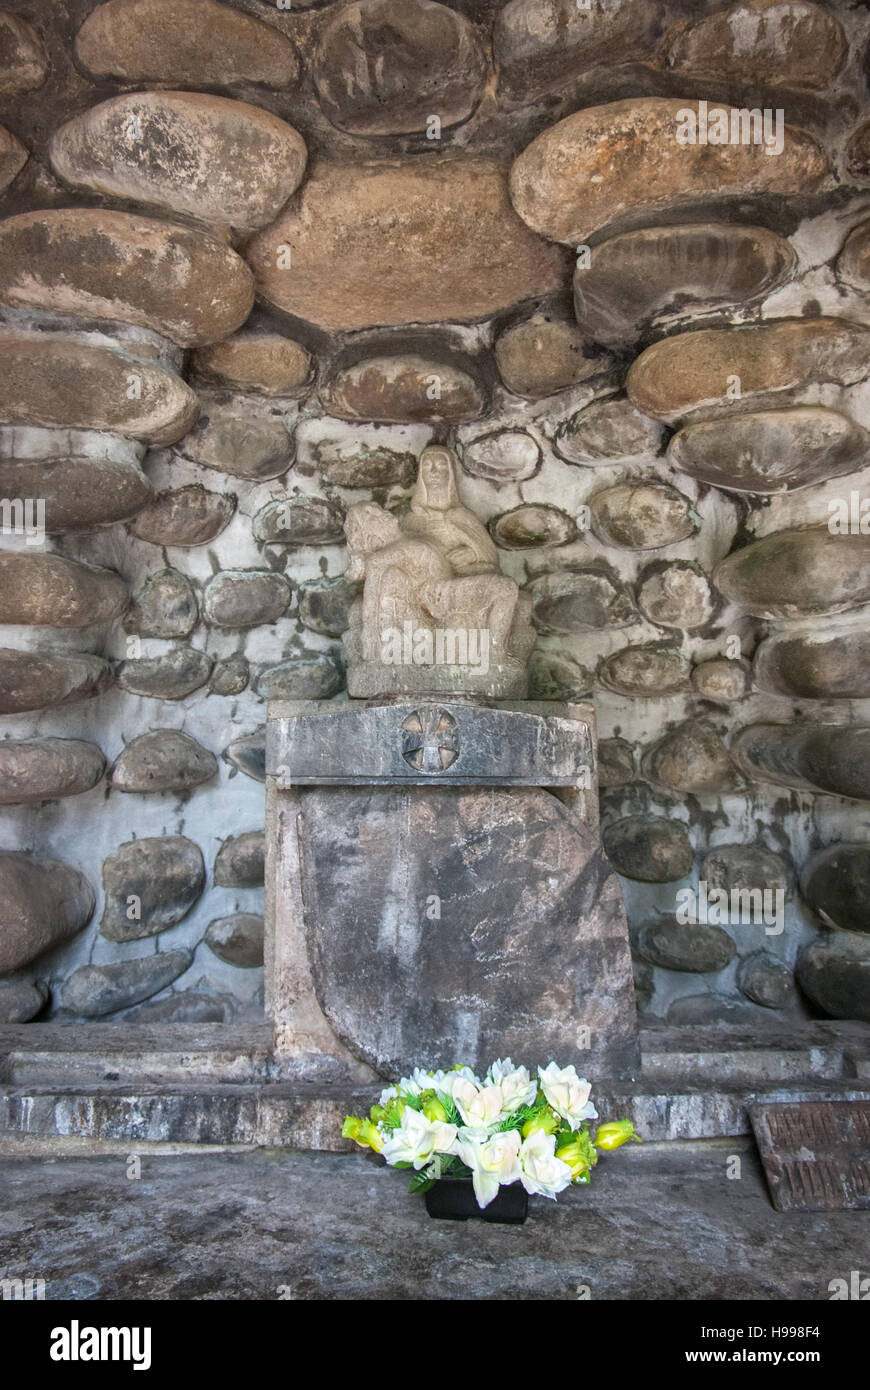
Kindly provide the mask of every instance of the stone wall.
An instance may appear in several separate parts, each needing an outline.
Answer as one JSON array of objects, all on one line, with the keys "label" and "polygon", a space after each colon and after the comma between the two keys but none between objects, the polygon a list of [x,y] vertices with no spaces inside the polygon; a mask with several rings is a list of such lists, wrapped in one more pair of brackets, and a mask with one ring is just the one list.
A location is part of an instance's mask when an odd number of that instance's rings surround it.
[{"label": "stone wall", "polygon": [[[460,452],[463,499],[489,525],[507,571],[531,594],[538,637],[531,672],[534,698],[594,697],[600,725],[603,838],[629,904],[641,1010],[676,1023],[817,1013],[870,1019],[870,629],[870,520],[861,528],[870,422],[870,125],[866,112],[870,12],[836,3],[655,4],[634,0],[513,0],[504,5],[396,0],[286,8],[268,0],[23,0],[0,13],[0,501],[5,500],[0,556],[0,1017],[198,1020],[254,1017],[262,1008],[262,731],[267,697],[345,699],[341,639],[354,589],[343,577],[342,513],[352,501],[406,502],[419,448],[434,438]],[[786,891],[785,930],[676,923],[677,893],[699,883]],[[730,127],[729,106],[770,111],[767,149],[751,125]],[[853,525],[828,527],[839,498]]]}]

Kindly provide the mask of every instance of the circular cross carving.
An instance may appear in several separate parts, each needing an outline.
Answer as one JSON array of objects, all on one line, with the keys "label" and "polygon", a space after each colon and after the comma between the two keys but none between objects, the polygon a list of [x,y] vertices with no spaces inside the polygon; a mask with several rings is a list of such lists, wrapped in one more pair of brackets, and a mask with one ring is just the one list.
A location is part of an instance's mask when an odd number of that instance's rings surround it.
[{"label": "circular cross carving", "polygon": [[439,774],[447,770],[458,757],[460,742],[458,724],[449,712],[440,706],[429,706],[415,711],[406,717],[401,726],[402,754],[404,760],[414,771],[429,774]]}]

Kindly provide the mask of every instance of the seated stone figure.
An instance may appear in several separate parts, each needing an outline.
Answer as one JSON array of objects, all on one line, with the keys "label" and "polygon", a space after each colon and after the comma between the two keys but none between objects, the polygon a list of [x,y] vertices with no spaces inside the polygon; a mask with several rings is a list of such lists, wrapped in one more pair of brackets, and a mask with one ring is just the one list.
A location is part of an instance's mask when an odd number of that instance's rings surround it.
[{"label": "seated stone figure", "polygon": [[364,581],[361,617],[362,656],[366,662],[380,662],[384,635],[409,620],[417,627],[424,626],[429,616],[423,601],[424,594],[451,578],[450,566],[435,549],[418,540],[404,536],[397,518],[375,503],[359,503],[349,509],[345,528],[349,554],[348,579]]},{"label": "seated stone figure", "polygon": [[352,608],[350,629],[346,639],[349,660],[348,689],[351,695],[364,697],[407,692],[468,692],[504,698],[525,698],[527,684],[526,663],[534,637],[529,624],[528,606],[514,581],[499,573],[497,551],[481,522],[459,501],[453,454],[443,446],[430,446],[421,454],[419,474],[408,515],[400,519],[374,503],[360,503],[349,508],[345,527],[349,553],[348,578],[364,580],[362,599]]}]

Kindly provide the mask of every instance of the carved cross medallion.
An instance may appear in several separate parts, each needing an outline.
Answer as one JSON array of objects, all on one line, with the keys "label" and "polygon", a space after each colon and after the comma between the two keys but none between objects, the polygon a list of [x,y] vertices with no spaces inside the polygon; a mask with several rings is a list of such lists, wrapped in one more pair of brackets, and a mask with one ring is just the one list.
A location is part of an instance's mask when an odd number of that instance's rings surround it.
[{"label": "carved cross medallion", "polygon": [[401,726],[402,754],[405,761],[414,771],[432,774],[444,773],[455,761],[459,754],[460,740],[457,722],[449,712],[440,706],[425,706],[406,717]]}]

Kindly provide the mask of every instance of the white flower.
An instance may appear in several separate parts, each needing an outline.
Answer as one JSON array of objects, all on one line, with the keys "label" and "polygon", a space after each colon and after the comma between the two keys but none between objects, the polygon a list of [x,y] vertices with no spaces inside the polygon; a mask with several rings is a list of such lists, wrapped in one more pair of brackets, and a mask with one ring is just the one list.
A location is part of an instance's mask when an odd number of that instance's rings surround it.
[{"label": "white flower", "polygon": [[519,1162],[521,1169],[520,1180],[528,1193],[541,1195],[555,1199],[556,1194],[568,1186],[572,1179],[572,1170],[568,1164],[555,1157],[555,1135],[547,1135],[538,1129],[523,1141],[519,1153]]},{"label": "white flower", "polygon": [[397,1086],[391,1086],[381,1091],[379,1103],[381,1107],[385,1107],[389,1101],[396,1098],[399,1094]]},{"label": "white flower", "polygon": [[455,1089],[458,1084],[463,1083],[470,1084],[476,1087],[482,1086],[482,1084],[471,1068],[466,1066],[446,1073],[445,1078],[445,1082],[449,1090],[450,1097],[455,1099]]},{"label": "white flower", "polygon": [[425,1071],[420,1068],[414,1068],[410,1080],[413,1087],[413,1093],[417,1094],[428,1089],[438,1089],[438,1082],[445,1074],[440,1071]]},{"label": "white flower", "polygon": [[[452,1070],[445,1072],[440,1070],[426,1074],[427,1080],[422,1089],[434,1089],[436,1093],[447,1097],[452,1100],[456,1083],[462,1080],[478,1085],[477,1079],[469,1067],[464,1067],[458,1070]],[[416,1070],[413,1076],[418,1077]]]},{"label": "white flower", "polygon": [[402,1077],[397,1084],[398,1086],[398,1091],[410,1096],[414,1097],[418,1096],[428,1083],[421,1084],[417,1077],[422,1074],[419,1068],[416,1068],[411,1077]]},{"label": "white flower", "polygon": [[417,1171],[431,1161],[436,1152],[451,1152],[457,1137],[457,1127],[440,1121],[430,1121],[420,1112],[409,1106],[403,1111],[400,1126],[390,1133],[383,1146],[382,1155],[388,1164],[409,1161]]},{"label": "white flower", "polygon": [[496,1197],[500,1185],[508,1185],[521,1177],[518,1155],[520,1148],[520,1133],[516,1130],[498,1133],[490,1137],[480,1131],[464,1128],[456,1142],[455,1150],[462,1161],[471,1171],[474,1190],[479,1207],[484,1208]]},{"label": "white flower", "polygon": [[500,1086],[503,1097],[503,1111],[500,1118],[505,1118],[523,1106],[532,1103],[537,1093],[537,1082],[531,1079],[526,1067],[514,1068],[510,1058],[493,1062],[487,1077],[493,1085]]},{"label": "white flower", "polygon": [[504,1107],[504,1099],[501,1087],[496,1085],[484,1085],[461,1078],[453,1085],[453,1099],[467,1127],[486,1129],[496,1123],[502,1115]]},{"label": "white flower", "polygon": [[538,1068],[538,1072],[545,1097],[554,1111],[569,1123],[572,1129],[576,1129],[582,1121],[591,1118],[597,1118],[597,1112],[589,1099],[591,1084],[584,1079],[578,1078],[574,1065],[560,1069],[555,1062],[550,1062],[546,1069]]}]

